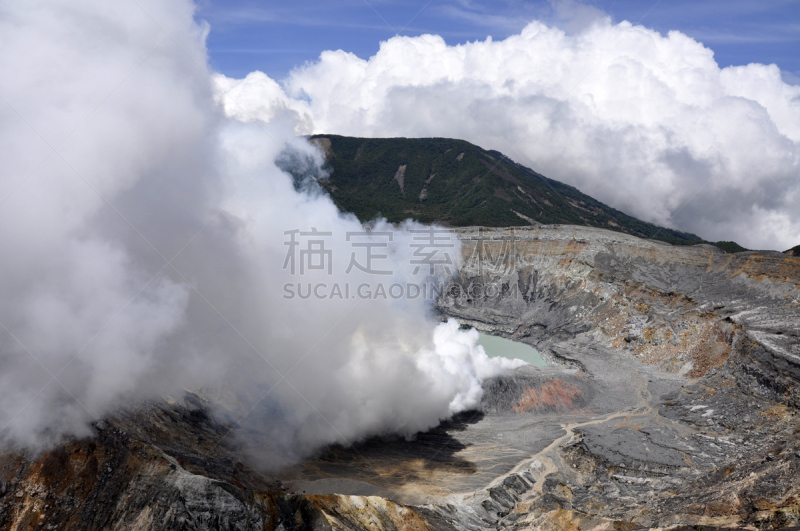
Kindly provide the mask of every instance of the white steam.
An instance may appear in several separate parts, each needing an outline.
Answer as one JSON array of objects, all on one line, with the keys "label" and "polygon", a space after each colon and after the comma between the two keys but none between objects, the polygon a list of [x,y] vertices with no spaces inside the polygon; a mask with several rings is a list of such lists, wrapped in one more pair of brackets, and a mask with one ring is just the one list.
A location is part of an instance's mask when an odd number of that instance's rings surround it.
[{"label": "white steam", "polygon": [[788,249],[800,242],[800,179],[800,87],[784,83],[778,66],[757,64],[719,68],[709,48],[675,30],[666,35],[626,22],[615,24],[603,17],[573,34],[533,21],[517,36],[449,47],[440,36],[395,37],[382,44],[379,52],[367,61],[342,50],[322,52],[318,61],[295,69],[281,86],[258,71],[241,81],[217,76],[218,94],[230,115],[249,121],[254,116],[267,121],[278,113],[294,116],[299,131],[360,136],[455,137],[498,150],[548,176],[574,185],[596,198],[642,219],[692,232],[711,240],[735,240],[750,248]]},{"label": "white steam", "polygon": [[[235,399],[249,428],[265,432],[274,448],[268,464],[293,458],[318,445],[388,432],[411,435],[480,402],[480,381],[520,362],[490,360],[476,342],[476,333],[459,331],[456,322],[439,325],[431,318],[431,298],[380,296],[379,286],[439,283],[447,273],[416,272],[414,246],[424,227],[410,223],[398,228],[377,221],[372,234],[392,233],[380,276],[347,267],[355,248],[345,234],[364,230],[354,217],[342,214],[313,185],[322,161],[319,151],[293,135],[297,124],[289,108],[269,113],[269,123],[232,121],[224,117],[212,94],[204,44],[206,29],[192,21],[193,3],[180,1],[117,4],[28,2],[3,8],[0,27],[5,43],[0,49],[0,233],[0,433],[6,443],[45,445],[64,435],[87,435],[89,422],[123,406],[187,388],[206,388]],[[286,268],[288,230],[331,232],[325,248],[332,252],[333,271],[311,269],[301,275]],[[286,285],[324,285],[319,298],[287,297]],[[274,162],[283,151],[282,163],[306,173],[302,191]],[[373,296],[353,298],[331,296],[336,283],[353,291],[364,283]],[[457,240],[448,250],[453,272],[460,256]]]}]

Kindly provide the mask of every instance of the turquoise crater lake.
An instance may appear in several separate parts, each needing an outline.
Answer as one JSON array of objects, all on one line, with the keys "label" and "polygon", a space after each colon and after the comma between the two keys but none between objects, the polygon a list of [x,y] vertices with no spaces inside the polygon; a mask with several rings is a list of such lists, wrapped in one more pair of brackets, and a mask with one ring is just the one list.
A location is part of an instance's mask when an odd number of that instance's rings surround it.
[{"label": "turquoise crater lake", "polygon": [[499,337],[481,333],[477,344],[483,347],[489,357],[503,357],[513,359],[520,359],[532,365],[543,366],[547,364],[536,349],[526,344]]}]

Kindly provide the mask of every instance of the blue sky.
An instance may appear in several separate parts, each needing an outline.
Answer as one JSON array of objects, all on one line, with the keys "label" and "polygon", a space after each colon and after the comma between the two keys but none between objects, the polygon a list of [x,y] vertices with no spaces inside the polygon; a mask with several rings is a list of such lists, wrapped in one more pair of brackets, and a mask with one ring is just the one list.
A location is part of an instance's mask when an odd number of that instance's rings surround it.
[{"label": "blue sky", "polygon": [[366,59],[376,53],[380,42],[398,34],[414,36],[426,33],[442,35],[449,45],[483,39],[490,35],[497,40],[519,32],[530,20],[538,19],[573,32],[594,15],[605,12],[615,21],[629,20],[663,32],[676,29],[702,42],[714,51],[716,60],[722,67],[756,62],[779,65],[787,82],[800,84],[800,2],[796,0],[772,0],[764,2],[728,0],[665,0],[657,1],[611,0],[590,0],[584,3],[510,0],[343,0],[339,1],[297,0],[290,2],[257,2],[250,0],[203,0],[196,16],[212,24],[208,44],[212,66],[229,77],[241,77],[254,70],[260,70],[280,81],[294,67],[316,59],[323,50],[342,49]]}]

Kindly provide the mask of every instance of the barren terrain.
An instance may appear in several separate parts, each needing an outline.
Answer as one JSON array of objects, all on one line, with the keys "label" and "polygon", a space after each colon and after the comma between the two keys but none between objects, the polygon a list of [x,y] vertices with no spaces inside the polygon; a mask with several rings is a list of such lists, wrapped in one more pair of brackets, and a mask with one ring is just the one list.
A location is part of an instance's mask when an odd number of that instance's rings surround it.
[{"label": "barren terrain", "polygon": [[443,317],[453,317],[480,330],[532,344],[551,362],[545,367],[528,366],[485,382],[483,405],[411,440],[375,438],[348,448],[330,447],[274,477],[257,472],[224,434],[237,427],[209,414],[208,400],[194,393],[100,422],[93,438],[71,442],[44,454],[4,453],[0,475],[0,529],[664,529],[684,526],[778,528],[800,525],[800,418],[800,258],[774,253],[727,254],[711,246],[675,247],[606,230],[569,226],[539,226],[521,229],[460,229],[465,264],[450,289],[437,303]]}]

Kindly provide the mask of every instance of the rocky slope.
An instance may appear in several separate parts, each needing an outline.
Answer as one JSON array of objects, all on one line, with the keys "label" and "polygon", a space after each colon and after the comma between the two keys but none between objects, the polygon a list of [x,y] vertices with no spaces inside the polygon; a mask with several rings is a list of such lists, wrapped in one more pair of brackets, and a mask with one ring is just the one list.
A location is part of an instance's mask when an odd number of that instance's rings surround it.
[{"label": "rocky slope", "polygon": [[711,246],[675,247],[606,230],[569,226],[536,226],[522,229],[460,229],[465,265],[438,304],[442,313],[490,332],[532,344],[553,362],[546,367],[526,367],[486,382],[483,406],[412,440],[373,439],[350,448],[329,448],[273,479],[248,466],[241,450],[225,435],[237,425],[208,415],[208,404],[194,393],[100,422],[94,438],[72,441],[39,456],[8,450],[0,460],[0,529],[639,529],[689,526],[775,528],[800,525],[800,323],[800,259],[776,253],[727,254]]},{"label": "rocky slope", "polygon": [[[630,374],[628,392],[642,394],[635,408],[623,408],[624,418],[561,423],[570,435],[544,456],[554,461],[540,496],[522,498],[508,509],[505,524],[533,523],[560,528],[568,520],[579,526],[604,520],[645,527],[683,524],[776,527],[798,524],[798,473],[800,466],[797,414],[800,368],[800,260],[777,253],[726,254],[710,246],[679,248],[594,229],[544,226],[538,228],[506,230],[469,229],[461,232],[466,260],[456,287],[440,303],[445,312],[484,329],[529,342],[558,360],[574,361],[598,382],[609,380],[608,370]],[[636,376],[646,374],[647,384],[636,385]],[[679,385],[667,375],[677,375]]]}]

